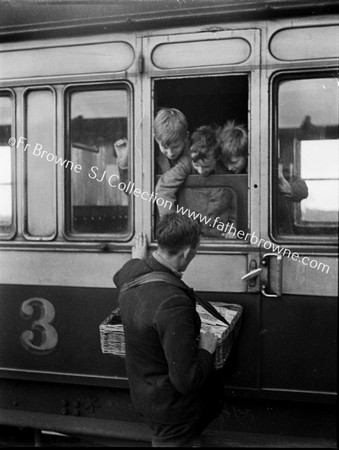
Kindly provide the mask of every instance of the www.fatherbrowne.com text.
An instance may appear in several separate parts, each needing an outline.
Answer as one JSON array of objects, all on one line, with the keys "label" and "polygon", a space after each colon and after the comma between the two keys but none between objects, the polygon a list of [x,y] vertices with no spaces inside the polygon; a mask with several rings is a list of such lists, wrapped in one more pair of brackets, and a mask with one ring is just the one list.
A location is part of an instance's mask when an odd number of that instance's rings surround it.
[{"label": "www.fatherbrowne.com text", "polygon": [[[223,223],[219,217],[214,218],[208,217],[184,207],[175,204],[175,210],[171,201],[158,197],[156,193],[144,191],[136,187],[134,183],[130,181],[127,184],[121,181],[119,174],[114,174],[108,175],[106,170],[100,175],[98,166],[92,166],[88,174],[89,178],[98,182],[106,181],[111,188],[116,188],[124,192],[129,195],[133,195],[140,198],[145,201],[155,203],[159,206],[194,219],[205,225],[215,228],[220,231],[222,235],[229,239],[241,239],[259,247],[272,251],[292,259],[292,260],[322,271],[328,273],[330,269],[328,265],[306,256],[300,257],[299,253],[290,250],[265,239],[257,237],[254,232],[250,233],[241,230],[237,230],[232,223]],[[15,137],[8,138],[8,144],[12,147],[18,148],[21,143],[24,152],[30,149],[32,156],[43,159],[77,173],[82,172],[82,166],[71,161],[44,150],[41,144],[36,143],[34,147],[27,143],[27,138],[20,137],[17,141]]]}]

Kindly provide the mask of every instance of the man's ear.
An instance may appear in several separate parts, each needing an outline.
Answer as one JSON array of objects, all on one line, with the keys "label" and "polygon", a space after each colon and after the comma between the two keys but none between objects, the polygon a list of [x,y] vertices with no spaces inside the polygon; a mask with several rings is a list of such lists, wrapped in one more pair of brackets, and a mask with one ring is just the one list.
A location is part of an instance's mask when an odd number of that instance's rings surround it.
[{"label": "man's ear", "polygon": [[187,257],[191,249],[191,247],[187,247],[183,250],[183,254],[185,258],[186,260],[187,258]]}]

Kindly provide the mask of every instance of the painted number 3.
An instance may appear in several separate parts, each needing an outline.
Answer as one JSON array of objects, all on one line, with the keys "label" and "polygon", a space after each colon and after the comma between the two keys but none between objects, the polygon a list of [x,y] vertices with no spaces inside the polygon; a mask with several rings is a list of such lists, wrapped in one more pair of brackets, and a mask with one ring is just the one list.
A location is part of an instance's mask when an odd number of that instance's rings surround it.
[{"label": "painted number 3", "polygon": [[36,354],[46,354],[51,352],[56,346],[58,342],[58,335],[56,329],[50,324],[53,320],[55,316],[55,309],[51,302],[42,298],[32,298],[22,302],[21,309],[22,316],[26,319],[31,319],[37,310],[38,314],[38,319],[33,321],[31,326],[31,330],[25,330],[21,336],[21,342],[25,349]]}]

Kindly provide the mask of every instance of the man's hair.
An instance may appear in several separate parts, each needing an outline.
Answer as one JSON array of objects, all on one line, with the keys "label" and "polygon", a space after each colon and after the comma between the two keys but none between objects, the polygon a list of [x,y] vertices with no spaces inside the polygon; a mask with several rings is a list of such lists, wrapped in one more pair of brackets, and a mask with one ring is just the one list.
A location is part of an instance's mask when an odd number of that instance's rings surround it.
[{"label": "man's hair", "polygon": [[217,160],[220,155],[220,149],[219,144],[216,133],[214,128],[210,126],[202,126],[195,130],[192,134],[190,141],[190,148],[189,150],[191,158],[194,162],[205,159],[212,154]]},{"label": "man's hair", "polygon": [[244,157],[248,157],[248,134],[246,129],[244,125],[240,124],[236,124],[235,121],[228,121],[222,128],[219,134],[219,138],[221,149],[221,154],[223,157],[230,158],[231,156]]},{"label": "man's hair", "polygon": [[176,254],[185,247],[195,247],[198,245],[200,238],[200,224],[184,215],[175,213],[171,213],[163,216],[157,225],[156,236],[159,247],[165,250],[172,255]]},{"label": "man's hair", "polygon": [[164,147],[180,139],[185,141],[186,137],[188,128],[187,120],[184,114],[180,111],[174,108],[162,108],[157,114],[155,118],[154,125],[154,131],[155,139],[160,142]]}]

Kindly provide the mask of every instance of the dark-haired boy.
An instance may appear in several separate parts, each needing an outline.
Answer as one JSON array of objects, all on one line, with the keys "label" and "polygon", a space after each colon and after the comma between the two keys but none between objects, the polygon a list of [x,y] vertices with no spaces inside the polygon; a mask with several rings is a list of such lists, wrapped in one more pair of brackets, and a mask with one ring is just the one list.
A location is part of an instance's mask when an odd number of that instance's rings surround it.
[{"label": "dark-haired boy", "polygon": [[220,237],[223,233],[212,226],[216,218],[225,224],[228,223],[237,226],[237,213],[235,193],[230,189],[226,187],[210,187],[188,188],[182,189],[188,175],[198,174],[204,177],[214,174],[227,174],[231,173],[220,160],[221,153],[218,138],[215,129],[210,126],[202,126],[193,132],[190,141],[189,155],[181,158],[175,167],[163,174],[159,180],[156,187],[156,195],[164,200],[163,205],[172,205],[171,209],[157,205],[160,217],[166,214],[181,211],[182,214],[186,207],[190,213],[194,212],[199,218],[202,228],[202,235],[206,237]]}]

